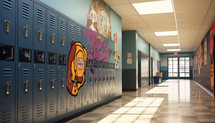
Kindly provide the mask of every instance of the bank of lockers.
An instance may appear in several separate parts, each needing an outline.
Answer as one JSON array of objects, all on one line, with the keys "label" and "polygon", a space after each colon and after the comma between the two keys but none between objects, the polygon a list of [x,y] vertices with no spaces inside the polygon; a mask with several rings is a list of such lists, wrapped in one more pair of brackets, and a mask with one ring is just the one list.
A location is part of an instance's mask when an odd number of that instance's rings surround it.
[{"label": "bank of lockers", "polygon": [[[0,85],[1,89],[0,93],[0,122],[35,122],[47,122],[54,119],[59,120],[62,116],[90,105],[107,99],[114,95],[115,82],[114,81],[114,68],[109,65],[113,60],[115,47],[114,42],[105,38],[99,34],[82,26],[75,21],[42,3],[37,1],[21,0],[17,1],[13,0],[3,0],[0,4],[0,23],[1,21],[0,30],[0,68],[1,66],[0,75],[1,80]],[[91,50],[96,52],[95,48],[102,49],[97,53],[102,55],[102,52],[110,52],[110,59],[105,61],[102,59],[87,59],[87,64],[84,78],[85,82],[80,89],[77,96],[73,96],[68,93],[67,86],[68,57],[72,41],[76,42],[80,42],[87,51]],[[89,41],[90,39],[97,40],[97,37],[101,37],[106,40],[101,40],[102,43],[108,44],[110,50],[105,50],[100,47],[90,46]]]}]

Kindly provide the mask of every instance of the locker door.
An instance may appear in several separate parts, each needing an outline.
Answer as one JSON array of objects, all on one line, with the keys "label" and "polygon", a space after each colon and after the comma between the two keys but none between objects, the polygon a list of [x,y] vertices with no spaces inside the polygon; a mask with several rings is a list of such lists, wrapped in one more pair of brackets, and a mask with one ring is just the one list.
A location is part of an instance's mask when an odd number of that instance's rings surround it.
[{"label": "locker door", "polygon": [[89,78],[88,85],[89,101],[89,104],[93,104],[93,76],[91,74],[90,69],[92,68],[89,67],[87,68],[88,72],[89,73],[87,78]]},{"label": "locker door", "polygon": [[[69,54],[71,47],[71,42],[74,41],[75,41],[75,33],[74,35],[75,31],[75,25],[72,20],[68,20],[68,26],[67,30],[68,30],[67,32],[68,36],[67,45],[68,43],[67,47],[68,49],[67,54],[67,58],[69,55]],[[74,96],[70,95],[68,91],[67,92],[67,97],[68,95],[67,100],[67,111],[70,112],[74,110],[75,110],[75,103],[76,101]]]},{"label": "locker door", "polygon": [[112,78],[113,84],[112,82],[113,88],[113,96],[115,96],[115,67],[114,69],[115,64],[113,64],[113,73]]},{"label": "locker door", "polygon": [[93,98],[93,102],[96,103],[97,103],[97,93],[98,85],[97,87],[98,82],[97,73],[98,70],[97,65],[97,61],[94,60],[94,68],[93,81],[93,95],[94,93]]},{"label": "locker door", "polygon": [[0,73],[0,101],[0,121],[1,123],[6,122],[16,122],[15,117],[16,119],[16,103],[15,99],[16,93],[16,89],[15,85],[16,81],[16,69],[15,65],[16,61],[16,46],[15,31],[16,31],[15,27],[16,5],[15,0],[4,0],[0,2],[0,40],[0,68],[1,68]]},{"label": "locker door", "polygon": [[82,28],[79,24],[75,23],[76,27],[75,25],[76,29],[75,27],[75,41],[77,42],[81,42],[82,40],[82,32],[83,32]]},{"label": "locker door", "polygon": [[[87,70],[85,72],[85,83],[82,88],[83,92],[82,99],[84,100],[82,101],[83,105],[84,106],[88,105],[88,97],[89,99],[88,93],[88,89],[89,79],[87,78],[88,74],[89,74]],[[83,27],[82,28],[82,44],[87,51],[88,53],[89,46],[89,42],[87,36],[88,33],[88,29]],[[89,63],[88,64],[89,60],[87,60],[87,67]]]},{"label": "locker door", "polygon": [[103,62],[102,75],[102,81],[103,93],[102,96],[104,101],[106,98],[106,72],[105,63]]},{"label": "locker door", "polygon": [[46,85],[47,97],[47,120],[51,119],[56,117],[57,105],[57,68],[57,47],[57,14],[56,14],[53,12],[48,10],[47,13],[47,40],[46,38],[47,44],[47,55],[48,53],[47,60],[47,81]]},{"label": "locker door", "polygon": [[58,67],[58,85],[57,84],[58,88],[58,107],[57,109],[58,115],[62,115],[62,114],[66,113],[66,103],[67,91],[66,87],[67,73],[67,61],[68,61],[66,56],[67,50],[67,20],[64,18],[60,16],[58,18],[58,51],[58,62],[59,60]]},{"label": "locker door", "polygon": [[18,66],[18,76],[17,81],[18,79],[18,86],[17,84],[18,90],[18,122],[32,122],[32,112],[33,114],[32,107],[32,101],[33,97],[32,93],[33,89],[32,87],[33,77],[33,64],[34,58],[32,54],[33,50],[33,5],[32,1],[26,0],[22,0],[18,1],[18,26],[17,24],[18,30],[17,28],[18,34],[18,59],[19,57]]},{"label": "locker door", "polygon": [[34,20],[35,18],[34,25],[34,30],[33,35],[34,33],[34,73],[33,90],[34,94],[33,103],[33,108],[34,110],[33,117],[34,115],[33,120],[35,122],[44,122],[46,119],[46,93],[45,89],[46,85],[46,65],[45,58],[46,54],[45,50],[46,46],[45,38],[46,32],[46,19],[45,21],[46,13],[45,8],[35,3],[34,4]]}]

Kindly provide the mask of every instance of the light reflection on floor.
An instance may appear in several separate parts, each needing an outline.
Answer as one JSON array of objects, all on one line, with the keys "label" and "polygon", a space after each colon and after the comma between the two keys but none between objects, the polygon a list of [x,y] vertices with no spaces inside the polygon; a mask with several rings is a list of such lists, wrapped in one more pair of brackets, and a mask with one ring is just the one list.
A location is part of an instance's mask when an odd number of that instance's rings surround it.
[{"label": "light reflection on floor", "polygon": [[131,101],[107,116],[98,122],[99,123],[106,123],[110,122],[121,123],[134,122],[135,120],[135,123],[137,122],[146,123],[150,123],[151,119],[158,109],[158,108],[161,104],[164,98],[160,98],[152,97],[154,98],[148,97],[137,97]]}]

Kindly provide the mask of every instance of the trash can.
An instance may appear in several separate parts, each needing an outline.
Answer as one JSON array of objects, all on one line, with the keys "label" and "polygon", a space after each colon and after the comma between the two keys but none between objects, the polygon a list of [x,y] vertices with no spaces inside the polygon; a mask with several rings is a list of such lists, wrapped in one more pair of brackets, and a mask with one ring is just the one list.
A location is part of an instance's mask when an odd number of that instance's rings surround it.
[{"label": "trash can", "polygon": [[158,84],[161,83],[162,80],[161,77],[157,76],[154,76],[154,84]]}]

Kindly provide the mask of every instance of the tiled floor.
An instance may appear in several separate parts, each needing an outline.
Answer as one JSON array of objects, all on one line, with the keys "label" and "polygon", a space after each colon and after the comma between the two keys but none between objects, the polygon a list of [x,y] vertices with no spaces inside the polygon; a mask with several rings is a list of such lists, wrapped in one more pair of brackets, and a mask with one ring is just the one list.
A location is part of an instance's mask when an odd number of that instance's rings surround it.
[{"label": "tiled floor", "polygon": [[163,123],[210,123],[215,122],[215,102],[213,97],[211,96],[194,82],[190,80],[169,80],[158,85],[153,86],[143,87],[139,89],[135,92],[123,92],[122,98],[116,100],[108,104],[94,110],[78,117],[68,122],[69,123],[77,122],[78,123],[91,123],[89,122],[96,123],[96,122],[103,123]]}]

